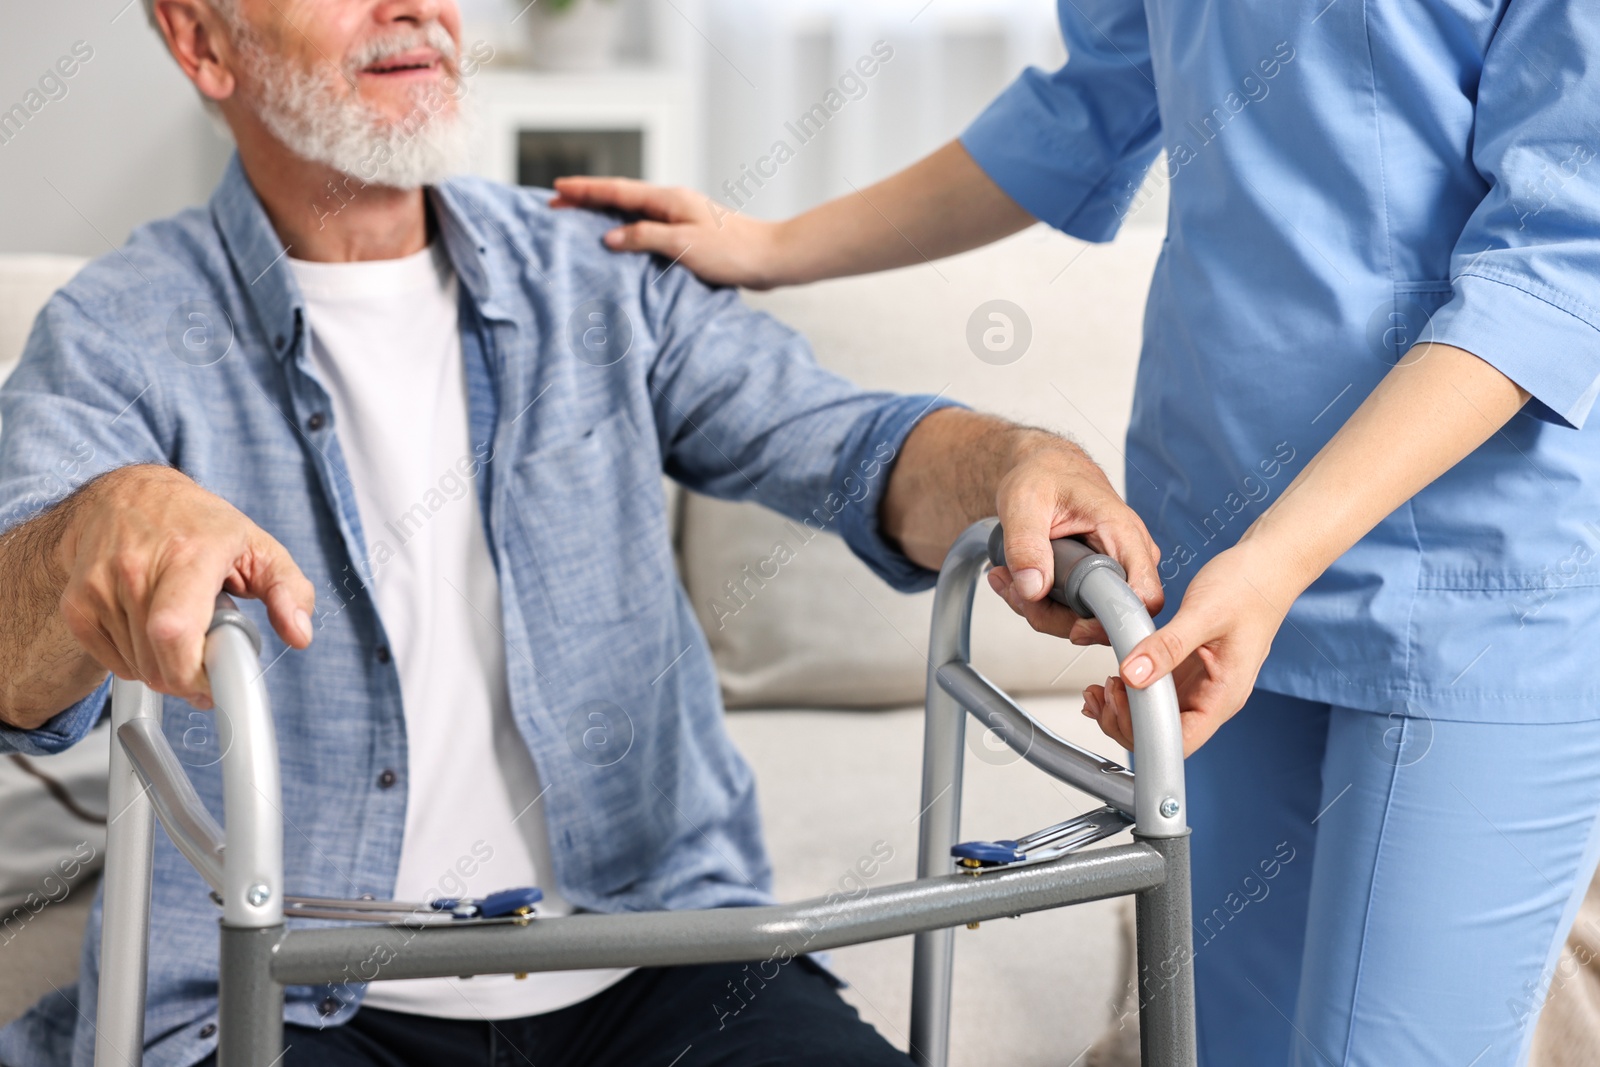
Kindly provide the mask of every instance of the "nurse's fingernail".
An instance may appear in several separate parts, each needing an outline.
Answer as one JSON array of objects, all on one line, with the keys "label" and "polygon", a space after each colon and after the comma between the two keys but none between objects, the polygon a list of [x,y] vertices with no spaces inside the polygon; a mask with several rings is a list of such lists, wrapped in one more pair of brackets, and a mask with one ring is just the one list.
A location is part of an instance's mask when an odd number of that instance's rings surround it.
[{"label": "nurse's fingernail", "polygon": [[1030,601],[1036,599],[1044,590],[1044,578],[1040,569],[1026,568],[1013,573],[1013,584],[1018,591],[1025,599]]},{"label": "nurse's fingernail", "polygon": [[1124,671],[1126,678],[1136,685],[1142,682],[1152,673],[1153,665],[1148,657],[1141,655],[1130,661]]}]

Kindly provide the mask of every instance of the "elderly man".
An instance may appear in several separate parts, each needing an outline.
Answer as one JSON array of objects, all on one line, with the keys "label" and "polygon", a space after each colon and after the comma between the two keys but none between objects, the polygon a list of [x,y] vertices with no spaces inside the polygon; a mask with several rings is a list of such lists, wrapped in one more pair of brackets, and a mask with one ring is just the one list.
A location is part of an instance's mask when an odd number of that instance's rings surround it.
[{"label": "elderly man", "polygon": [[[702,493],[754,500],[839,535],[880,575],[903,590],[926,586],[956,533],[986,513],[1005,518],[1018,610],[1051,626],[1049,537],[1081,531],[1124,562],[1152,608],[1159,602],[1152,543],[1095,466],[1071,443],[927,398],[865,392],[818,368],[796,335],[666,262],[605,251],[606,218],[551,206],[545,194],[445,176],[462,140],[458,15],[447,0],[152,0],[150,13],[182,70],[233,130],[239,153],[208,206],[144,228],[51,299],[0,402],[0,749],[47,754],[75,743],[103,713],[110,672],[166,693],[168,730],[204,800],[220,809],[220,783],[200,651],[217,590],[256,599],[284,769],[285,870],[295,891],[327,896],[415,899],[542,884],[545,914],[765,903],[770,881],[751,776],[726,736],[708,647],[674,575],[661,472]],[[907,1061],[844,1005],[827,974],[804,957],[748,995],[731,1000],[737,965],[383,982],[380,967],[336,986],[288,990],[286,1064],[903,1064]],[[215,913],[201,881],[163,837],[157,848],[145,1063],[179,1067],[214,1055],[217,993]],[[0,1060],[18,1067],[91,1059],[99,919],[89,927],[82,979],[0,1034]]]}]

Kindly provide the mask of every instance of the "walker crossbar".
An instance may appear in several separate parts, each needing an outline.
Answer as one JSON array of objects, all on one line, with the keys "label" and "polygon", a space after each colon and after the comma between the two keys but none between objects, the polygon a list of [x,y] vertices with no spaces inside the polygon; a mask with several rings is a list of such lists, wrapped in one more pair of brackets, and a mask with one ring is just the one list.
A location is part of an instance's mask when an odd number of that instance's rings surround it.
[{"label": "walker crossbar", "polygon": [[[396,918],[409,905],[288,897],[283,887],[281,793],[275,736],[260,663],[260,637],[228,598],[219,596],[205,657],[221,742],[225,832],[204,807],[161,730],[161,699],[136,682],[114,682],[110,802],[119,813],[108,834],[95,1067],[130,1067],[142,1058],[153,830],[156,818],[222,901],[218,1030],[220,1067],[271,1067],[282,1055],[285,985],[575,969],[769,960],[914,933],[911,1054],[920,1065],[946,1067],[954,927],[1118,895],[1137,895],[1143,1061],[1151,1067],[1192,1067],[1195,1061],[1187,838],[1177,702],[1169,680],[1129,694],[1142,769],[1138,775],[1057,738],[969,666],[969,624],[975,582],[991,562],[1002,565],[998,526],[993,519],[975,524],[953,545],[939,579],[930,646],[918,880],[852,895],[761,907],[424,924]],[[1110,804],[1105,827],[1135,818],[1135,841],[1020,865],[957,874],[951,855],[958,830],[965,707],[981,718],[1030,763]],[[1102,621],[1119,656],[1154,627],[1114,562],[1076,542],[1056,542],[1057,582],[1050,595]],[[290,915],[320,911],[366,924],[285,930],[285,904]]]},{"label": "walker crossbar", "polygon": [[976,878],[959,874],[870,889],[851,899],[823,898],[781,905],[689,911],[574,915],[558,920],[538,919],[525,926],[347,927],[287,933],[274,951],[270,973],[281,984],[314,984],[345,980],[375,959],[388,960],[378,969],[384,979],[446,977],[478,971],[500,973],[786,959],[797,955],[912,934],[933,926],[957,926],[1152,889],[1165,879],[1166,860],[1146,843],[1133,844],[1073,854],[1054,861]]},{"label": "walker crossbar", "polygon": [[1126,768],[1056,736],[967,663],[951,662],[939,668],[935,675],[938,685],[1032,765],[1054,777],[1100,799],[1132,817],[1135,809],[1135,778]]},{"label": "walker crossbar", "polygon": [[216,893],[223,891],[223,857],[225,850],[223,831],[200,800],[191,782],[161,731],[160,723],[152,718],[138,718],[119,725],[117,736],[134,771],[147,788],[158,819],[175,845]]}]

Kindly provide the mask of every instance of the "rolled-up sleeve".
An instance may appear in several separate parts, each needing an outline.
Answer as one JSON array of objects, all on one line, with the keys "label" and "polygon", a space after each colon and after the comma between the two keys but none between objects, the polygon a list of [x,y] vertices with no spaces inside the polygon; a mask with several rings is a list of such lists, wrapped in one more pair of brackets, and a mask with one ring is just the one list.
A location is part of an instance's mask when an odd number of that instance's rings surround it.
[{"label": "rolled-up sleeve", "polygon": [[1600,392],[1600,311],[1595,282],[1600,276],[1600,157],[1594,122],[1600,106],[1600,7],[1554,0],[1513,0],[1486,54],[1477,96],[1472,159],[1489,189],[1461,233],[1451,258],[1452,297],[1430,320],[1427,338],[1473,352],[1532,394],[1529,413],[1552,422],[1581,428]]},{"label": "rolled-up sleeve", "polygon": [[22,729],[0,724],[0,753],[18,753],[31,756],[53,755],[68,749],[86,736],[101,718],[110,697],[111,680],[109,675],[92,693],[54,716],[38,727],[31,729]]},{"label": "rolled-up sleeve", "polygon": [[0,390],[0,532],[54,505],[93,477],[119,467],[137,463],[169,463],[168,450],[159,442],[170,435],[167,418],[160,406],[161,392],[151,368],[66,293],[57,293],[42,310],[27,341],[20,362]]},{"label": "rolled-up sleeve", "polygon": [[[55,505],[88,480],[111,469],[134,463],[168,463],[155,426],[162,421],[157,411],[159,393],[146,367],[66,294],[56,294],[37,318],[18,366],[0,390],[0,533]],[[109,681],[36,729],[22,730],[0,725],[0,751],[46,756],[66,749],[88,733],[99,718],[109,694]]]},{"label": "rolled-up sleeve", "polygon": [[769,315],[747,307],[732,290],[707,288],[681,267],[673,267],[650,285],[644,303],[657,347],[648,383],[666,472],[691,489],[719,498],[755,501],[814,529],[838,534],[870,568],[893,587],[909,592],[930,586],[936,575],[912,562],[881,532],[879,506],[904,440],[924,415],[959,404],[939,397],[868,391],[818,366],[804,338]]},{"label": "rolled-up sleeve", "polygon": [[1119,229],[1127,202],[1134,196],[1159,148],[1160,126],[1147,22],[1142,0],[1076,0],[1061,3],[1061,28],[1068,55],[1067,63],[1052,73],[1029,67],[961,134],[961,142],[986,174],[1023,208],[1038,219],[1073,236],[1090,241],[1109,241]]}]

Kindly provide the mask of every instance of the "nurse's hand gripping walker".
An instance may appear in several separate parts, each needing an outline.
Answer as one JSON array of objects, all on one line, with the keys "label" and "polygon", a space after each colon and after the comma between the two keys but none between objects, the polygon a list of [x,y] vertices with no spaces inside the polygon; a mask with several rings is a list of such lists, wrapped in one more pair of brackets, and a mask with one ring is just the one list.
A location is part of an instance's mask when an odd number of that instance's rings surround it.
[{"label": "nurse's hand gripping walker", "polygon": [[[162,699],[137,682],[114,681],[110,806],[122,814],[110,826],[106,862],[95,1067],[131,1067],[142,1050],[154,815],[220,901],[219,1067],[270,1067],[282,1056],[284,986],[346,981],[352,973],[373,980],[775,959],[914,933],[911,1056],[924,1067],[945,1067],[955,926],[1130,893],[1136,895],[1143,1063],[1152,1067],[1192,1067],[1195,1061],[1189,874],[1181,736],[1176,695],[1170,679],[1129,695],[1141,767],[1137,776],[1052,734],[969,665],[969,625],[975,585],[989,564],[1002,565],[1000,528],[992,518],[969,528],[951,549],[938,580],[930,647],[917,881],[866,890],[853,899],[696,911],[579,915],[531,920],[538,889],[511,890],[485,898],[414,904],[285,896],[283,882],[281,793],[276,742],[254,626],[221,595],[204,650],[222,753],[225,835],[200,800],[161,730]],[[1107,807],[1016,840],[957,844],[965,717],[968,709],[1029,763],[1103,801]],[[1154,627],[1117,563],[1071,539],[1054,543],[1057,581],[1051,597],[1102,622],[1119,657]],[[1133,824],[1132,844],[1078,851]],[[344,920],[345,926],[285,929],[286,918]]]}]

